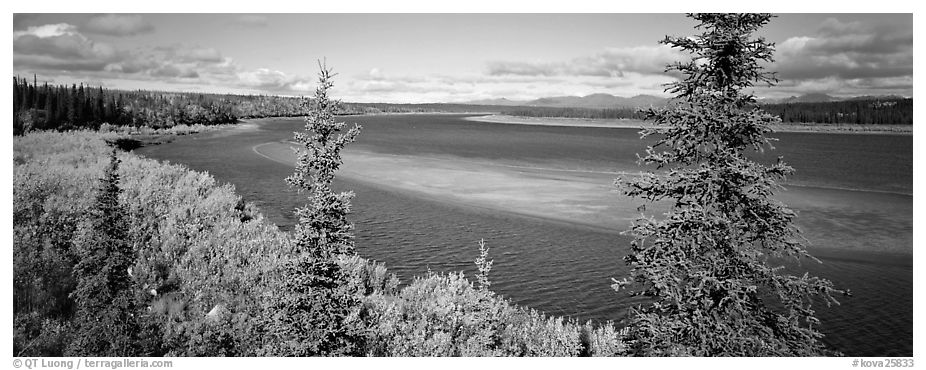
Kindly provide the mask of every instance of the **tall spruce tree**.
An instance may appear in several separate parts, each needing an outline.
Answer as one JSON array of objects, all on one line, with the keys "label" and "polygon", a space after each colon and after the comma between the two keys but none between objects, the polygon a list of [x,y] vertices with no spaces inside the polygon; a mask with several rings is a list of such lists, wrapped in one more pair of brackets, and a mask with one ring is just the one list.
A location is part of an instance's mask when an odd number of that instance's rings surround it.
[{"label": "tall spruce tree", "polygon": [[135,356],[140,354],[137,341],[139,332],[132,283],[128,270],[134,263],[134,251],[127,241],[128,224],[118,198],[121,191],[118,186],[119,178],[117,173],[119,161],[114,148],[112,155],[91,210],[89,220],[75,241],[79,260],[73,269],[77,285],[71,296],[76,303],[75,324],[75,335],[67,350],[69,356]]},{"label": "tall spruce tree", "polygon": [[[772,61],[773,45],[762,38],[753,39],[752,34],[771,20],[770,14],[690,14],[703,32],[693,37],[667,37],[661,42],[694,54],[690,62],[669,65],[666,71],[677,71],[684,77],[666,89],[675,95],[674,103],[667,108],[647,110],[647,117],[655,126],[641,131],[642,137],[654,136],[657,140],[640,160],[661,170],[659,174],[650,172],[633,179],[617,179],[617,183],[627,195],[671,204],[663,219],[640,217],[629,232],[635,237],[625,261],[630,265],[635,294],[651,297],[653,303],[631,310],[630,324],[634,350],[637,355],[758,356],[797,356],[826,354],[812,306],[814,302],[837,303],[832,296],[837,292],[830,281],[809,275],[795,276],[784,273],[780,264],[791,259],[811,258],[794,223],[795,213],[772,197],[778,181],[794,171],[779,158],[775,164],[765,165],[747,159],[746,151],[771,149],[771,125],[781,120],[755,107],[753,94],[742,91],[758,84],[772,84],[777,80],[759,64]],[[613,285],[616,290],[633,283],[626,279]]]},{"label": "tall spruce tree", "polygon": [[351,192],[336,193],[330,188],[334,175],[342,163],[340,152],[348,144],[354,141],[361,129],[356,125],[344,132],[345,123],[334,121],[339,102],[328,98],[328,91],[333,85],[331,72],[325,65],[320,64],[319,82],[314,99],[304,101],[309,108],[304,132],[295,132],[295,140],[302,145],[294,174],[286,179],[289,184],[301,192],[307,192],[309,197],[307,205],[294,211],[300,220],[294,231],[295,249],[293,257],[282,268],[279,284],[268,299],[265,354],[276,356],[347,356],[360,354],[362,336],[359,319],[360,301],[351,291],[347,274],[336,262],[342,256],[354,254],[353,226],[347,219],[350,209]]}]

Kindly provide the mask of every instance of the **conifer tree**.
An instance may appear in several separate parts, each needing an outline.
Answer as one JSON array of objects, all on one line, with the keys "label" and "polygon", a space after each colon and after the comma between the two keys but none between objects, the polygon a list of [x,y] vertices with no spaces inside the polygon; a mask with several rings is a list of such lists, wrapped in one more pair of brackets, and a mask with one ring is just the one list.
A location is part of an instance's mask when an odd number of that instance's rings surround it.
[{"label": "conifer tree", "polygon": [[[754,105],[755,97],[742,91],[758,84],[774,84],[774,75],[764,71],[760,63],[772,61],[773,45],[761,38],[753,39],[752,34],[770,21],[770,14],[691,14],[704,32],[694,37],[667,37],[661,42],[694,54],[691,61],[667,66],[684,77],[666,89],[676,96],[670,107],[647,110],[647,118],[656,125],[641,132],[642,137],[656,136],[656,142],[640,160],[665,172],[644,174],[640,178],[616,180],[625,194],[653,201],[664,201],[671,206],[663,219],[640,217],[629,232],[635,237],[625,261],[630,265],[635,294],[650,297],[653,303],[631,310],[631,330],[635,353],[642,355],[749,356],[797,356],[826,354],[811,303],[819,302],[836,303],[831,281],[807,275],[795,276],[782,273],[781,261],[811,257],[806,251],[803,240],[793,223],[796,213],[772,198],[778,181],[794,171],[779,158],[775,164],[764,165],[747,159],[745,152],[770,148],[771,125],[780,121],[778,117],[765,113]],[[632,283],[628,279],[615,283],[615,290]]]},{"label": "conifer tree", "polygon": [[333,85],[331,71],[320,63],[319,83],[314,99],[304,101],[309,108],[304,132],[295,132],[295,140],[302,145],[294,174],[286,179],[290,186],[308,194],[308,204],[294,212],[300,219],[294,231],[295,247],[294,255],[282,268],[279,285],[271,295],[267,312],[270,316],[267,326],[268,341],[264,348],[266,354],[276,356],[334,356],[359,354],[362,336],[359,318],[360,300],[351,291],[347,274],[337,264],[337,258],[354,254],[353,226],[347,219],[350,209],[351,192],[336,193],[330,188],[335,173],[342,163],[340,152],[348,144],[354,141],[361,129],[358,125],[344,131],[345,123],[334,121],[339,102],[328,98],[328,91]]},{"label": "conifer tree", "polygon": [[79,260],[73,269],[77,285],[71,296],[77,307],[74,320],[75,326],[75,336],[66,352],[71,356],[133,356],[139,354],[137,344],[138,328],[134,295],[131,290],[132,282],[128,270],[134,263],[133,247],[126,242],[128,225],[118,199],[121,191],[118,186],[119,178],[117,173],[119,160],[114,149],[90,213],[89,221],[75,242]]}]

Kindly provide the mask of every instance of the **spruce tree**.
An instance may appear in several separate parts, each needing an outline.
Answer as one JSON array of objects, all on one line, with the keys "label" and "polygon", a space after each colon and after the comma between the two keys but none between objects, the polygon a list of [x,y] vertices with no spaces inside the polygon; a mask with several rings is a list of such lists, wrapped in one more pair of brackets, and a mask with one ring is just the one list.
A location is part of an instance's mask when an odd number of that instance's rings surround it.
[{"label": "spruce tree", "polygon": [[137,346],[138,328],[134,295],[131,289],[133,285],[128,270],[134,263],[133,247],[127,241],[128,224],[118,198],[121,191],[118,186],[119,178],[117,173],[119,161],[114,150],[89,215],[89,220],[75,241],[78,259],[73,271],[77,285],[71,296],[76,305],[74,338],[67,349],[68,356],[133,356],[139,354]]},{"label": "spruce tree", "polygon": [[[667,88],[676,97],[670,106],[645,112],[655,126],[640,131],[643,137],[655,136],[655,143],[640,161],[660,169],[660,173],[647,172],[637,178],[616,180],[625,194],[651,201],[662,201],[671,207],[662,219],[641,216],[628,232],[635,237],[625,261],[630,265],[635,294],[651,297],[651,304],[631,310],[630,325],[634,351],[639,355],[758,356],[797,356],[826,354],[812,306],[814,302],[836,303],[831,281],[807,275],[795,276],[783,273],[782,261],[806,258],[815,260],[806,252],[805,242],[794,225],[795,212],[771,197],[780,186],[777,182],[794,171],[779,158],[772,164],[760,164],[749,159],[745,153],[770,148],[772,139],[766,136],[780,119],[757,108],[753,94],[742,91],[758,84],[774,84],[774,75],[763,70],[761,63],[772,62],[773,44],[751,35],[771,20],[770,14],[691,14],[704,32],[694,37],[667,37],[661,42],[694,54],[690,62],[669,65],[666,71],[677,71],[684,77]],[[633,284],[628,279],[615,283],[615,290]]]},{"label": "spruce tree", "polygon": [[362,336],[359,327],[360,300],[351,291],[347,274],[337,263],[338,258],[354,254],[353,226],[347,219],[350,209],[351,192],[336,193],[330,188],[335,173],[342,163],[340,152],[348,144],[354,141],[361,129],[358,125],[344,131],[345,123],[334,121],[339,102],[328,98],[328,90],[333,86],[331,70],[320,64],[319,82],[314,99],[303,102],[309,109],[304,132],[295,132],[295,139],[301,146],[294,174],[286,179],[290,186],[308,194],[308,204],[294,211],[300,220],[294,229],[295,248],[293,257],[282,268],[279,284],[268,300],[267,342],[264,347],[265,354],[276,356],[335,356],[360,354]]}]

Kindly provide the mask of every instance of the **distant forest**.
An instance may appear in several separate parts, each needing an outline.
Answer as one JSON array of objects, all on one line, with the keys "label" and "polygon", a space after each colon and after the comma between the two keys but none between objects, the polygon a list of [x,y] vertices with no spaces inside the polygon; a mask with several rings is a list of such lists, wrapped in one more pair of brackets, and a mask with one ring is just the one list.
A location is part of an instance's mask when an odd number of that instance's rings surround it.
[{"label": "distant forest", "polygon": [[[32,130],[46,130],[97,129],[104,123],[117,126],[168,128],[182,124],[189,125],[198,124],[209,125],[233,123],[245,118],[280,117],[304,116],[303,98],[259,95],[246,95],[187,93],[137,90],[133,91],[107,89],[85,85],[60,85],[38,84],[34,76],[31,82],[28,78],[13,77],[13,118],[14,134],[19,135]],[[495,107],[454,104],[397,104],[375,103],[343,103],[338,114],[410,113],[498,111]]]},{"label": "distant forest", "polygon": [[533,117],[557,117],[572,118],[595,119],[643,119],[646,115],[637,108],[608,108],[604,109],[584,108],[569,108],[547,107],[516,107],[507,114],[518,116]]},{"label": "distant forest", "polygon": [[900,99],[849,100],[845,101],[772,104],[762,106],[763,109],[772,114],[779,115],[784,123],[863,124],[871,125],[894,124],[913,124],[913,98]]},{"label": "distant forest", "polygon": [[[911,98],[889,98],[887,99],[855,100],[828,102],[812,102],[769,104],[759,106],[764,110],[772,114],[780,116],[784,123],[859,124],[873,125],[892,124],[913,124],[913,103]],[[604,109],[582,108],[526,107],[512,107],[506,114],[530,117],[555,117],[597,119],[643,119],[645,115],[638,109],[632,108],[614,108]]]},{"label": "distant forest", "polygon": [[[304,116],[303,98],[259,95],[244,95],[115,90],[85,85],[60,85],[38,84],[34,76],[31,82],[27,78],[13,77],[13,118],[14,136],[33,130],[46,130],[97,129],[104,123],[117,126],[168,128],[178,125],[202,124],[207,125],[234,123],[245,118]],[[763,109],[782,118],[784,123],[905,124],[913,124],[913,99],[876,99],[810,103],[790,103],[762,105]],[[607,109],[474,105],[440,103],[418,104],[362,103],[343,103],[338,114],[421,113],[449,112],[454,113],[490,112],[529,117],[556,117],[598,119],[642,119],[645,115],[637,109],[624,107]]]},{"label": "distant forest", "polygon": [[294,116],[304,114],[300,98],[253,95],[249,96],[148,91],[139,90],[135,91],[114,90],[80,85],[39,85],[34,78],[31,85],[29,79],[13,77],[13,113],[14,135],[31,130],[64,130],[86,128],[95,129],[104,123],[120,126],[166,128],[181,124],[201,124],[208,125],[234,123],[237,119],[273,116]]}]

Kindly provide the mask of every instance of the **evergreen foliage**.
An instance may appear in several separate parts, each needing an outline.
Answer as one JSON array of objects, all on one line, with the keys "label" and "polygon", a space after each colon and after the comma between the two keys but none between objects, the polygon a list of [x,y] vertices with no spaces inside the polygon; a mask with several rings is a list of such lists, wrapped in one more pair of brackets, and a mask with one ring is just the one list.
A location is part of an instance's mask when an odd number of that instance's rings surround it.
[{"label": "evergreen foliage", "polygon": [[770,104],[762,106],[762,109],[776,116],[780,116],[783,122],[792,123],[854,124],[874,125],[899,124],[913,125],[913,98],[886,97],[886,98],[860,98],[846,101],[830,102],[805,102]]},{"label": "evergreen foliage", "polygon": [[77,307],[74,322],[76,329],[68,351],[71,355],[92,356],[132,356],[137,354],[139,328],[136,319],[137,312],[132,288],[133,284],[129,272],[134,263],[134,251],[128,240],[125,212],[119,202],[119,176],[117,172],[119,162],[114,148],[89,216],[89,221],[75,243],[79,260],[74,267],[74,275],[77,285],[71,295]]},{"label": "evergreen foliage", "polygon": [[[635,355],[754,356],[802,356],[826,354],[812,306],[816,298],[836,304],[833,294],[839,293],[828,280],[806,275],[794,276],[783,273],[779,257],[810,258],[794,224],[795,212],[771,198],[779,180],[794,171],[779,159],[774,165],[766,166],[749,160],[743,152],[771,147],[770,126],[781,120],[756,107],[754,97],[741,91],[757,84],[775,82],[773,75],[763,70],[759,63],[772,61],[773,45],[762,38],[752,39],[752,34],[772,19],[770,14],[693,14],[703,32],[695,37],[667,37],[662,43],[693,53],[692,61],[668,65],[667,70],[677,71],[685,77],[666,88],[676,96],[671,107],[647,110],[647,118],[656,125],[640,132],[643,137],[655,136],[657,140],[640,161],[666,171],[660,174],[646,173],[638,178],[616,180],[625,194],[651,201],[666,201],[672,205],[662,220],[641,216],[628,232],[635,237],[625,261],[631,266],[632,281],[638,284],[633,294],[650,297],[653,303],[631,310],[630,335]],[[634,283],[626,279],[615,284],[615,290]]]},{"label": "evergreen foliage", "polygon": [[360,126],[355,126],[342,133],[345,123],[333,120],[339,101],[329,99],[328,91],[332,86],[332,72],[321,64],[319,82],[314,99],[305,102],[310,108],[305,127],[306,132],[295,132],[295,140],[304,147],[299,152],[294,174],[286,179],[292,187],[309,193],[309,204],[294,211],[300,220],[294,231],[294,249],[292,259],[282,267],[280,286],[271,296],[267,313],[270,317],[266,329],[270,338],[265,348],[267,355],[286,356],[333,356],[358,354],[361,349],[362,332],[359,319],[360,299],[349,286],[350,277],[336,263],[340,257],[354,255],[353,226],[347,219],[352,192],[335,193],[330,187],[334,174],[342,163],[340,152],[348,144],[354,141],[360,131]]},{"label": "evergreen foliage", "polygon": [[478,258],[474,262],[476,265],[479,272],[476,277],[481,290],[488,290],[491,284],[488,275],[492,267],[493,261],[488,259],[488,254],[489,248],[486,247],[484,240],[480,240],[479,244],[480,254]]}]

